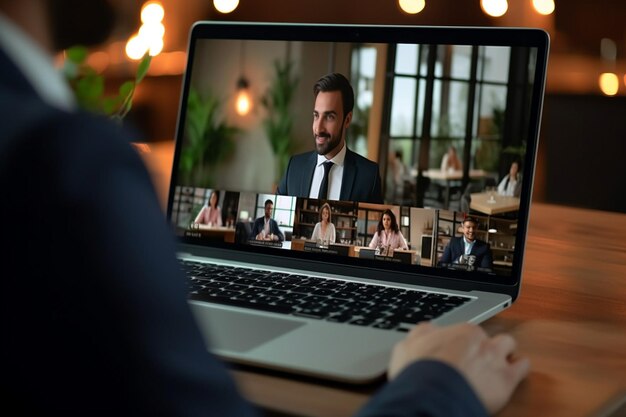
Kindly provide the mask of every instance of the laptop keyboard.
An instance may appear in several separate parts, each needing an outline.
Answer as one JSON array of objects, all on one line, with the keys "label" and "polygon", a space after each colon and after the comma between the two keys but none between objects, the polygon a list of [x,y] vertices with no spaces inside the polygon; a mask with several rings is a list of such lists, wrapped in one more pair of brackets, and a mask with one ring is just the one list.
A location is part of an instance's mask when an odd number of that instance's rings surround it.
[{"label": "laptop keyboard", "polygon": [[190,299],[314,319],[392,330],[407,331],[407,328],[420,322],[436,318],[472,299],[465,297],[398,288],[270,271],[181,260],[181,265],[188,278]]}]

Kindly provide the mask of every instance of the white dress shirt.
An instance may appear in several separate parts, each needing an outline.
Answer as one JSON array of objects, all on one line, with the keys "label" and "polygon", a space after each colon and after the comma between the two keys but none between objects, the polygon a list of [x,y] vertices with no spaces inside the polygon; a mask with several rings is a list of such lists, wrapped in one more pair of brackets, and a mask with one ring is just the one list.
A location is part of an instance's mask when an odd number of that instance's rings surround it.
[{"label": "white dress shirt", "polygon": [[18,68],[43,101],[54,107],[69,111],[76,107],[74,95],[63,75],[54,67],[53,58],[35,42],[20,28],[0,12],[0,47]]},{"label": "white dress shirt", "polygon": [[[340,200],[340,195],[343,175],[344,163],[346,152],[345,142],[342,148],[331,160],[334,164],[331,168],[329,174],[328,199],[331,200]],[[322,155],[317,155],[317,164],[314,173],[309,195],[309,198],[317,199],[319,194],[319,189],[323,179],[324,173],[323,162],[329,161]]]}]

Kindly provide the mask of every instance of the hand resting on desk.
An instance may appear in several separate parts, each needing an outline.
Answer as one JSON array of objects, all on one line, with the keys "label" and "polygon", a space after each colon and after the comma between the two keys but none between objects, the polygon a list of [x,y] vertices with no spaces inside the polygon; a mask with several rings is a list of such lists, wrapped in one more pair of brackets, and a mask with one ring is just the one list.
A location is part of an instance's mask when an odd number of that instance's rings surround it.
[{"label": "hand resting on desk", "polygon": [[528,358],[514,356],[516,342],[511,336],[504,334],[489,337],[480,326],[469,324],[462,324],[440,328],[430,323],[422,323],[412,329],[405,339],[397,344],[393,351],[388,372],[389,380],[393,379],[410,364],[419,359],[432,359],[441,361],[453,367],[465,377],[489,412],[493,414],[500,410],[508,401],[517,385],[527,376],[530,366]]}]

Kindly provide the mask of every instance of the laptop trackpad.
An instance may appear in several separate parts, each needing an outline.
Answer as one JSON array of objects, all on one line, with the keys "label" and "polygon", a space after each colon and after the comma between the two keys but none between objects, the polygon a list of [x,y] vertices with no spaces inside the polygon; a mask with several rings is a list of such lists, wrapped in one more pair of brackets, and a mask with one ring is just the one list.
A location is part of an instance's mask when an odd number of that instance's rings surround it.
[{"label": "laptop trackpad", "polygon": [[244,352],[252,349],[279,336],[306,324],[304,321],[271,317],[221,309],[191,303],[192,310],[205,339],[212,349],[239,352]]}]

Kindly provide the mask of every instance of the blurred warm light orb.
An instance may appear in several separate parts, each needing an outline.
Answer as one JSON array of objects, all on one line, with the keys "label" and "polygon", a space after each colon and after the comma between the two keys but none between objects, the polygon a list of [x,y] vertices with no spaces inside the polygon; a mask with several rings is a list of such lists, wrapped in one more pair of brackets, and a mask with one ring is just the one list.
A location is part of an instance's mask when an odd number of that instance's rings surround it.
[{"label": "blurred warm light orb", "polygon": [[133,60],[140,60],[148,52],[150,56],[156,56],[163,50],[164,44],[163,38],[165,31],[165,27],[162,22],[165,13],[162,4],[153,0],[145,3],[141,10],[141,18],[142,24],[137,33],[130,38],[126,45],[126,55]]},{"label": "blurred warm light orb", "polygon": [[605,95],[609,96],[613,96],[617,94],[619,87],[619,79],[617,75],[613,73],[602,73],[599,78],[599,85],[601,90]]},{"label": "blurred warm light orb", "polygon": [[239,3],[239,0],[213,0],[214,7],[220,12],[226,14],[226,13],[230,13],[236,9]]},{"label": "blurred warm light orb", "polygon": [[150,44],[148,52],[150,56],[155,56],[159,54],[163,49],[164,43],[162,38],[155,38],[150,41]]},{"label": "blurred warm light orb", "polygon": [[144,23],[140,28],[138,32],[139,36],[145,39],[155,39],[157,38],[162,39],[165,32],[165,28],[163,24],[159,22],[155,23]]},{"label": "blurred warm light orb", "polygon": [[239,115],[244,115],[248,114],[252,106],[252,102],[247,89],[241,88],[238,93],[236,100],[236,110]]},{"label": "blurred warm light orb", "polygon": [[148,2],[142,7],[141,14],[141,19],[142,23],[146,24],[151,23],[157,23],[162,21],[164,17],[164,9],[162,5],[158,2]]},{"label": "blurred warm light orb", "polygon": [[142,58],[148,50],[149,46],[145,40],[146,39],[136,35],[131,37],[128,41],[126,45],[125,51],[128,57],[133,60],[138,60]]},{"label": "blurred warm light orb", "polygon": [[533,0],[532,2],[535,9],[538,13],[544,15],[548,15],[554,12],[555,8],[555,5],[554,0]]},{"label": "blurred warm light orb", "polygon": [[499,17],[503,15],[507,12],[508,8],[508,4],[507,0],[481,0],[481,6],[484,12],[489,15],[495,17]]},{"label": "blurred warm light orb", "polygon": [[409,14],[416,14],[420,12],[424,9],[425,5],[425,0],[399,0],[398,3],[401,9],[405,12]]}]

